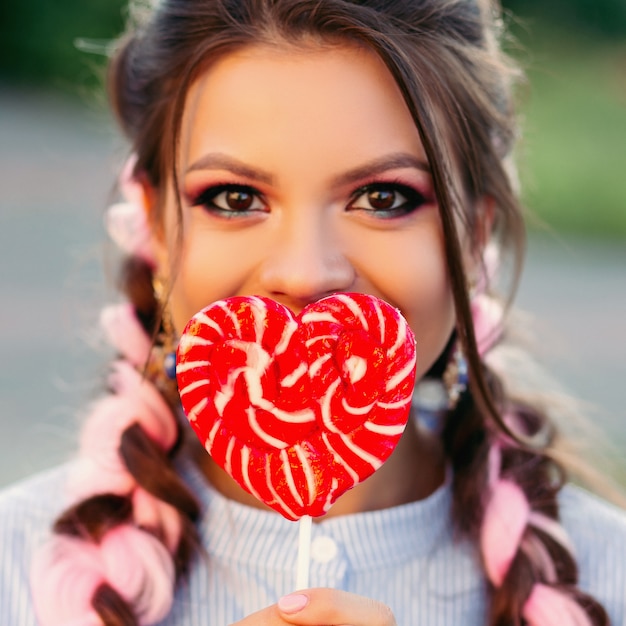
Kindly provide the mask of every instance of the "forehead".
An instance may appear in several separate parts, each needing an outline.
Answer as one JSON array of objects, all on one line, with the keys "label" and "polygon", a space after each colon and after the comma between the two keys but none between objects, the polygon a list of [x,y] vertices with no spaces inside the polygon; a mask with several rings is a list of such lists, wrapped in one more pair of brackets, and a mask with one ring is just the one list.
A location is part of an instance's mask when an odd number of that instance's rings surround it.
[{"label": "forehead", "polygon": [[258,159],[267,158],[263,147],[271,147],[274,152],[293,151],[295,146],[306,146],[311,159],[328,149],[328,144],[332,141],[334,151],[349,153],[354,150],[367,151],[361,157],[365,159],[389,150],[389,143],[396,143],[395,149],[409,150],[423,157],[423,149],[416,129],[400,90],[386,66],[373,52],[356,45],[307,44],[301,47],[260,45],[247,47],[217,59],[194,82],[187,96],[181,132],[183,165],[207,149],[228,153],[246,146],[246,151],[254,153],[243,157]]}]

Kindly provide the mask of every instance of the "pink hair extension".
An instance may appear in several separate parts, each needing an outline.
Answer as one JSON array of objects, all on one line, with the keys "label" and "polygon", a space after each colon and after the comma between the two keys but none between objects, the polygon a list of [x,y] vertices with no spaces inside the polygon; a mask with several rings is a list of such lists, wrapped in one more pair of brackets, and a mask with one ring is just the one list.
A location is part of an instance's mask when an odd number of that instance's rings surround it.
[{"label": "pink hair extension", "polygon": [[108,584],[133,606],[140,624],[147,625],[156,623],[166,616],[172,604],[175,573],[171,557],[161,542],[151,535],[130,525],[120,525],[106,534],[98,544],[63,535],[56,536],[42,549],[34,563],[31,573],[31,582],[35,607],[41,626],[65,626],[69,623],[101,625],[101,621],[91,606],[91,599],[99,586],[104,583]]},{"label": "pink hair extension", "polygon": [[119,457],[118,467],[109,467],[105,469],[96,460],[81,456],[75,463],[74,470],[67,480],[66,489],[67,494],[71,500],[77,502],[95,495],[110,493],[118,495],[127,495],[137,486],[134,478],[128,471]]},{"label": "pink hair extension", "polygon": [[[172,603],[175,573],[172,555],[176,552],[182,533],[182,522],[179,511],[141,488],[125,466],[119,452],[122,433],[137,422],[149,437],[166,451],[175,444],[178,434],[177,423],[168,405],[154,386],[127,361],[118,361],[113,365],[109,383],[115,394],[100,399],[94,404],[81,433],[79,456],[68,486],[71,495],[79,501],[98,494],[112,493],[131,496],[134,525],[124,524],[106,533],[99,545],[67,535],[55,535],[37,556],[33,568],[32,583],[36,609],[43,626],[102,624],[91,604],[95,590],[105,581],[132,606],[141,624],[154,624],[168,613]],[[121,305],[104,315],[105,321],[115,320],[112,336],[124,353],[138,363],[148,357],[147,337],[137,322],[129,305]]]},{"label": "pink hair extension", "polygon": [[96,462],[87,458],[81,458],[76,461],[73,473],[68,478],[66,489],[68,495],[75,503],[99,494],[110,493],[121,496],[131,493],[136,485],[136,481],[130,472],[124,467],[121,458],[118,469],[105,470]]},{"label": "pink hair extension", "polygon": [[[502,585],[518,550],[522,550],[548,583],[557,583],[557,571],[551,556],[542,541],[535,535],[525,533],[527,526],[532,526],[547,534],[573,555],[573,547],[562,526],[557,521],[531,509],[527,498],[520,486],[510,480],[500,478],[502,454],[500,443],[496,441],[489,451],[488,466],[488,482],[491,492],[485,511],[480,534],[480,546],[488,579],[498,588]],[[591,622],[586,612],[572,597],[557,589],[541,583],[535,583],[523,609],[523,616],[530,626],[591,626]],[[506,423],[512,423],[512,415],[505,415]]]},{"label": "pink hair extension", "polygon": [[151,245],[149,231],[146,224],[145,208],[129,202],[123,202],[109,206],[105,218],[105,227],[109,235],[119,248],[128,254],[133,253],[144,260],[154,268],[155,260]]},{"label": "pink hair extension", "polygon": [[533,588],[523,608],[522,614],[530,626],[591,626],[591,622],[587,614],[579,604],[565,594],[554,588],[537,582]]},{"label": "pink hair extension", "polygon": [[[165,450],[176,441],[176,423],[165,402],[158,397],[158,392],[127,363],[117,363],[114,369],[115,377],[114,386],[120,395],[105,397],[95,404],[82,432],[78,466],[69,483],[70,491],[80,499],[100,493],[130,494],[133,506],[134,525],[123,524],[106,533],[99,545],[64,535],[56,535],[37,557],[33,569],[32,586],[37,610],[43,626],[57,626],[75,619],[77,624],[101,623],[98,617],[95,622],[91,601],[98,586],[105,581],[133,607],[140,624],[154,624],[168,613],[172,603],[175,573],[172,555],[176,550],[182,533],[182,524],[179,512],[172,506],[156,498],[139,486],[126,468],[119,454],[119,443],[123,432],[136,421]],[[72,585],[73,577],[81,579],[81,586]]]},{"label": "pink hair extension", "polygon": [[76,469],[68,478],[67,489],[69,495],[77,501],[97,494],[110,493],[121,495],[128,494],[136,485],[135,479],[128,471],[118,451],[122,432],[132,423],[139,420],[139,415],[145,410],[143,405],[132,398],[127,398],[120,396],[105,396],[94,404],[81,432],[79,452]]},{"label": "pink hair extension", "polygon": [[94,459],[106,472],[109,468],[114,470],[119,467],[119,454],[118,449],[122,434],[126,429],[135,423],[140,424],[147,434],[166,451],[173,445],[175,438],[172,434],[172,428],[166,428],[163,423],[141,398],[129,395],[113,395],[100,399],[94,406],[91,414],[81,434],[79,455]]},{"label": "pink hair extension", "polygon": [[499,480],[493,486],[489,502],[485,512],[480,537],[480,543],[485,565],[487,576],[496,587],[501,586],[519,546],[528,521],[529,503],[521,488],[516,484],[507,480]]},{"label": "pink hair extension", "polygon": [[[137,162],[137,155],[132,153],[125,163],[118,177],[118,182],[122,192],[123,197],[129,202],[137,206],[142,206],[144,201],[144,194],[142,186],[134,177],[134,172]],[[130,251],[135,253],[135,249]]]},{"label": "pink hair extension", "polygon": [[87,622],[94,621],[100,626],[101,622],[91,605],[93,593],[102,580],[98,559],[97,546],[69,536],[56,536],[37,553],[31,571],[31,585],[35,610],[43,626],[61,626],[69,622],[83,619]]},{"label": "pink hair extension", "polygon": [[147,220],[147,213],[148,209],[144,189],[140,182],[133,178],[133,171],[136,161],[136,156],[132,155],[126,163],[120,175],[119,183],[125,202],[114,204],[107,211],[105,218],[105,226],[109,235],[119,248],[125,252],[142,258],[153,268],[156,264],[151,242],[151,235]]},{"label": "pink hair extension", "polygon": [[503,327],[504,310],[502,304],[494,298],[484,293],[480,293],[472,298],[471,305],[471,309],[477,346],[479,354],[482,357],[495,345],[502,335]]},{"label": "pink hair extension", "polygon": [[167,503],[155,498],[141,487],[137,487],[134,491],[132,497],[134,521],[138,527],[146,529],[156,534],[160,531],[163,536],[163,541],[171,554],[175,552],[178,546],[182,532],[182,527],[180,515],[176,509]]},{"label": "pink hair extension", "polygon": [[152,347],[152,342],[136,317],[133,305],[129,302],[120,304],[108,306],[103,309],[100,316],[100,322],[111,344],[132,364],[139,367],[145,365],[150,355]]},{"label": "pink hair extension", "polygon": [[485,292],[493,281],[496,280],[500,267],[500,251],[499,246],[495,242],[491,241],[485,247],[482,253],[482,270],[477,278],[475,289],[480,293]]},{"label": "pink hair extension", "polygon": [[139,420],[146,433],[165,450],[170,449],[176,441],[178,434],[177,426],[169,406],[155,386],[151,383],[126,361],[118,361],[113,364],[111,373],[108,380],[111,387],[117,394],[141,403],[148,410],[143,412]]},{"label": "pink hair extension", "polygon": [[[95,493],[109,493],[126,494],[136,487],[136,482],[128,471],[119,454],[119,442],[124,431],[134,423],[138,423],[150,438],[165,450],[171,449],[177,438],[177,426],[169,407],[154,386],[137,372],[128,362],[119,361],[114,364],[109,382],[118,395],[107,396],[96,402],[82,430],[78,461],[82,464],[82,471],[77,473],[70,481],[70,490],[73,495],[86,497]],[[165,515],[160,515],[164,519],[170,519]]]},{"label": "pink hair extension", "polygon": [[529,516],[529,524],[547,534],[555,541],[561,544],[562,547],[574,555],[574,548],[564,528],[557,521],[537,512],[531,512]]},{"label": "pink hair extension", "polygon": [[106,580],[124,598],[133,606],[140,624],[152,624],[164,618],[170,610],[173,598],[175,579],[175,570],[173,561],[163,543],[150,534],[129,525],[122,525],[106,534],[101,543],[102,558],[105,565]]}]

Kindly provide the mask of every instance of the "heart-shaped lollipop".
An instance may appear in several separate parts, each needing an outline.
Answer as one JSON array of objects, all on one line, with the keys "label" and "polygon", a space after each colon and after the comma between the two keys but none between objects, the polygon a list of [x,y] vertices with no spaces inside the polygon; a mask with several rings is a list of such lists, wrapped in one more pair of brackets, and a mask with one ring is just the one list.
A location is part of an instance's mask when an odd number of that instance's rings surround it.
[{"label": "heart-shaped lollipop", "polygon": [[415,339],[408,324],[396,309],[376,297],[360,294],[337,294],[308,305],[296,318],[288,308],[270,299],[259,297],[234,297],[212,304],[191,318],[180,340],[177,356],[177,378],[183,408],[198,437],[214,460],[244,489],[289,519],[323,515],[340,495],[375,472],[393,451],[407,423],[415,375]]}]

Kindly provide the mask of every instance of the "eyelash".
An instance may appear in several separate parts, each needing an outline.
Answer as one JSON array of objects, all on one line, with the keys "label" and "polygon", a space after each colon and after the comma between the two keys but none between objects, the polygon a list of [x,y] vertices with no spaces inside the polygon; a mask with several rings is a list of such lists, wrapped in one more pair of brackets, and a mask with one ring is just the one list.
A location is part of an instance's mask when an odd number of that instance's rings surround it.
[{"label": "eyelash", "polygon": [[[246,185],[231,183],[213,185],[204,189],[196,195],[192,196],[190,203],[193,206],[201,206],[211,212],[227,218],[235,218],[239,216],[245,216],[255,212],[264,212],[266,206],[260,193],[253,187]],[[215,203],[215,200],[222,194],[228,194],[236,193],[249,195],[251,199],[251,206],[238,209],[236,208],[225,208]],[[259,200],[262,204],[262,207],[254,206]]]},{"label": "eyelash", "polygon": [[[428,197],[412,187],[399,182],[374,182],[362,186],[353,193],[347,206],[347,211],[359,211],[374,216],[378,219],[391,219],[408,215],[423,206],[433,201]],[[207,211],[229,219],[248,216],[252,213],[266,212],[266,203],[258,190],[251,186],[233,183],[223,183],[207,187],[197,194],[192,196],[190,200],[190,205],[204,207]],[[376,192],[392,192],[392,207],[376,208],[370,204],[370,208],[355,206],[357,201],[363,197]],[[249,195],[251,205],[240,208],[225,208],[216,204],[215,200],[222,194],[235,193]],[[405,199],[399,206],[393,206],[398,201],[398,195]],[[260,202],[262,206],[254,206]],[[366,200],[370,203],[371,199]]]},{"label": "eyelash", "polygon": [[[416,189],[400,182],[375,182],[361,187],[355,191],[349,204],[348,209],[354,211],[360,211],[374,215],[379,219],[391,219],[404,216],[412,213],[423,206],[431,203],[432,199],[428,197]],[[394,194],[393,199],[393,205],[397,200],[397,194],[405,199],[399,206],[392,206],[388,208],[377,208],[373,207],[369,208],[358,207],[354,204],[362,197],[375,192],[390,192]]]}]

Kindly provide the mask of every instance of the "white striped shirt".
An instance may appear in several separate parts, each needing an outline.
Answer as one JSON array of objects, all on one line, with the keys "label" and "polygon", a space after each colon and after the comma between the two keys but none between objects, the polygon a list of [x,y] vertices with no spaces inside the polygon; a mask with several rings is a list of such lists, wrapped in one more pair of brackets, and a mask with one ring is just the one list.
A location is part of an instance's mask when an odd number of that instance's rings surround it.
[{"label": "white striped shirt", "polygon": [[[485,580],[472,545],[454,542],[450,521],[451,490],[445,485],[426,500],[382,511],[335,517],[313,525],[311,550],[310,587],[336,587],[381,600],[392,608],[399,626],[477,626],[485,623]],[[180,583],[173,609],[162,625],[225,626],[271,603],[294,589],[299,526],[275,513],[258,510],[230,501],[211,489],[193,467],[185,466],[184,474],[201,502],[203,515],[199,530],[209,559],[197,558],[188,581]],[[67,465],[28,480],[4,491],[0,496],[0,625],[5,626],[35,626],[35,622],[28,583],[29,565],[34,551],[48,535],[52,519],[67,505],[62,497]],[[577,551],[582,587],[604,603],[614,626],[626,626],[626,514],[576,487],[566,487],[561,494],[562,518]]]}]

